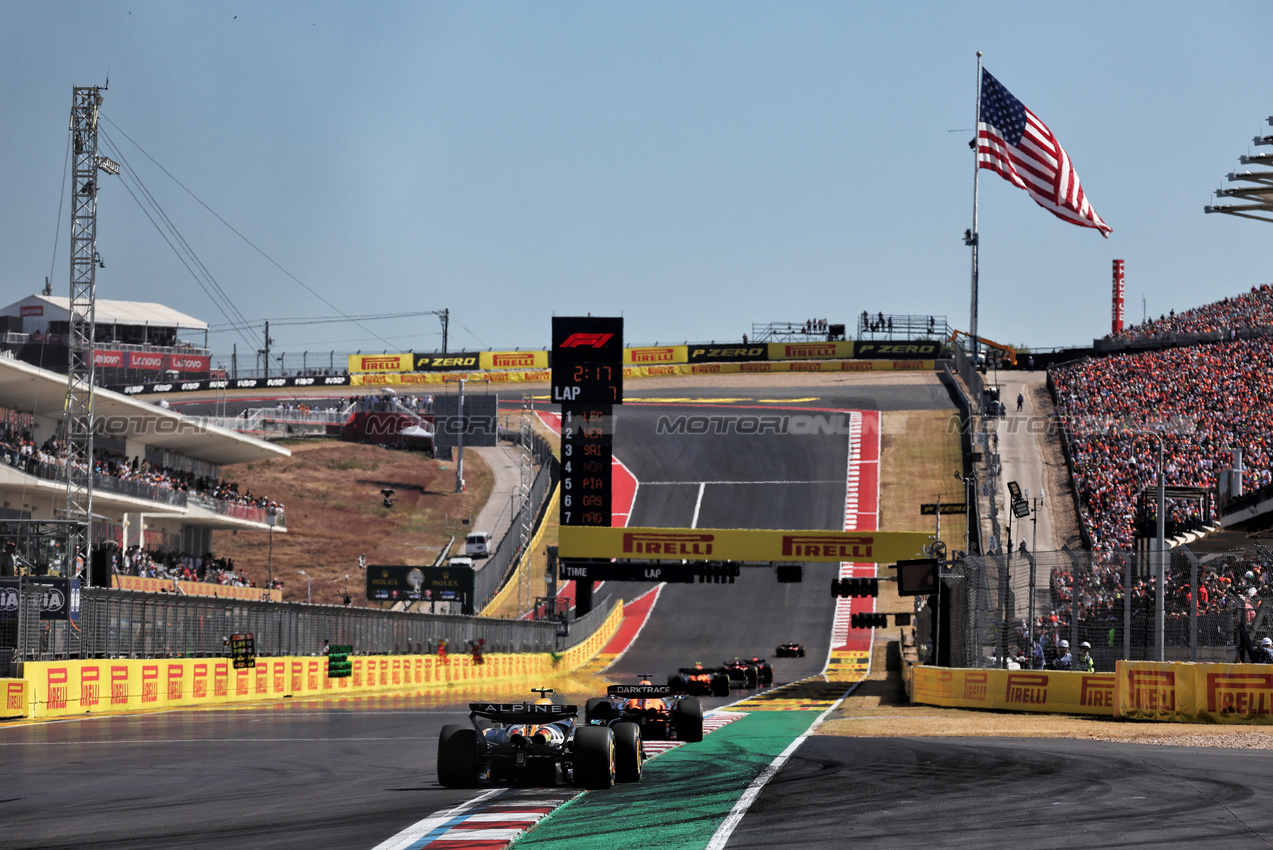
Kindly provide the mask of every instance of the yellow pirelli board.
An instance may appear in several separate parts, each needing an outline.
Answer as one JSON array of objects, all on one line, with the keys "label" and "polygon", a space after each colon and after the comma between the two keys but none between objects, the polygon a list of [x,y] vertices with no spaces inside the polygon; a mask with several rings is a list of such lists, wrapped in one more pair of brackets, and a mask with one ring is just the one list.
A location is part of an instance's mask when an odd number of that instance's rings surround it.
[{"label": "yellow pirelli board", "polygon": [[730,529],[628,528],[564,526],[559,529],[559,556],[565,558],[652,560],[797,562],[890,562],[920,557],[931,538],[927,532],[885,532]]},{"label": "yellow pirelli board", "polygon": [[1115,674],[1068,671],[939,668],[920,665],[912,669],[912,702],[951,707],[976,708],[996,710],[1113,716],[1115,712]]},{"label": "yellow pirelli board", "polygon": [[1118,686],[1117,715],[1123,718],[1183,722],[1273,724],[1273,667],[1256,664],[1201,664],[1181,662],[1144,662],[1120,661],[1117,666]]}]

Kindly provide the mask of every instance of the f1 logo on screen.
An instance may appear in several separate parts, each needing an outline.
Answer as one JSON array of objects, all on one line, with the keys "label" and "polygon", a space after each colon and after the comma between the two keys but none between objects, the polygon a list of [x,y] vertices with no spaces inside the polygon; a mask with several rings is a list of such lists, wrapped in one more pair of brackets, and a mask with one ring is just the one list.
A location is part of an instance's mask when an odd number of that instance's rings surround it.
[{"label": "f1 logo on screen", "polygon": [[607,341],[614,337],[612,333],[573,333],[565,340],[560,343],[560,348],[584,347],[599,348],[604,347]]}]

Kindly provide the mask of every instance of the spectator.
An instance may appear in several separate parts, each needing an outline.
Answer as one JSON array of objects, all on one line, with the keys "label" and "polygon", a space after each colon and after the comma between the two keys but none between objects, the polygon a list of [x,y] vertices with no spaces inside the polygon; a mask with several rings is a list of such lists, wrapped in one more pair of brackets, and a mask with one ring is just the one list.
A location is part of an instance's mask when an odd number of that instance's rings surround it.
[{"label": "spectator", "polygon": [[1094,661],[1090,653],[1091,649],[1091,645],[1087,640],[1079,643],[1079,651],[1077,659],[1074,660],[1073,669],[1083,672],[1094,673]]},{"label": "spectator", "polygon": [[1053,663],[1053,668],[1059,671],[1064,670],[1068,671],[1072,669],[1072,657],[1070,653],[1068,640],[1062,639],[1057,646],[1060,653]]}]

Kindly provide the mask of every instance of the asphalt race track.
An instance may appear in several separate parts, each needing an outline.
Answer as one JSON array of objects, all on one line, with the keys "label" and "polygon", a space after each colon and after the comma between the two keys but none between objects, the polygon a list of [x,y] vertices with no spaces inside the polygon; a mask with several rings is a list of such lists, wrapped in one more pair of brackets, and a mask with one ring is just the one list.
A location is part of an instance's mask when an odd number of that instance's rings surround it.
[{"label": "asphalt race track", "polygon": [[[440,726],[465,718],[464,703],[483,694],[287,703],[261,708],[96,718],[34,725],[0,724],[0,848],[371,848],[419,820],[473,798],[475,791],[443,789],[436,781],[435,746]],[[1255,750],[1217,750],[1065,740],[854,738],[808,737],[762,791],[730,837],[727,847],[1247,847],[1273,844],[1273,810],[1266,791],[1273,753]],[[622,407],[614,449],[639,480],[632,525],[839,528],[843,517],[847,440],[835,434],[788,436],[659,434],[658,417],[685,413],[707,416],[774,414],[793,406],[822,409],[944,409],[951,405],[939,385],[737,390],[681,388],[646,392],[634,381],[628,396],[667,399]],[[698,661],[714,666],[733,656],[769,656],[779,683],[820,672],[828,651],[833,603],[826,590],[834,565],[808,567],[801,584],[778,585],[768,569],[746,569],[735,584],[667,584],[640,637],[612,671],[618,681],[644,672],[660,676]],[[726,810],[743,790],[718,781],[741,753],[725,730],[654,760],[643,783],[589,794],[527,836],[527,846],[584,846],[551,839],[554,821],[607,824],[592,837],[610,847],[665,846],[706,847],[706,839],[659,838],[658,824],[679,820],[680,835],[711,835],[717,821],[695,830],[695,794],[726,794]],[[807,644],[806,659],[772,659],[776,644],[793,640]],[[631,598],[652,586],[606,584],[601,591]],[[655,820],[640,820],[624,801],[649,804]],[[709,708],[746,696],[739,692],[729,699],[705,700]],[[756,712],[780,723],[783,712]]]},{"label": "asphalt race track", "polygon": [[1060,848],[1266,847],[1273,843],[1273,808],[1268,803],[1267,778],[1273,766],[1273,752],[1126,744],[1064,739],[934,739],[810,737],[762,794],[728,844],[729,848],[769,848],[775,846],[881,848]]}]

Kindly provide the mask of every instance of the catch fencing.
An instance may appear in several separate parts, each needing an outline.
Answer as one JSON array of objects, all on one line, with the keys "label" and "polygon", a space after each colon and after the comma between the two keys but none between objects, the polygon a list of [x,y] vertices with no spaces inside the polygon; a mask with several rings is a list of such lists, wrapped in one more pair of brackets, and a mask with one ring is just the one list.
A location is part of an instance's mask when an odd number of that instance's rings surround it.
[{"label": "catch fencing", "polygon": [[79,620],[40,620],[43,587],[24,584],[14,616],[0,622],[0,678],[12,675],[15,662],[80,658],[133,658],[226,657],[228,637],[234,634],[253,634],[258,656],[306,655],[321,652],[325,643],[352,646],[356,654],[433,654],[444,641],[451,652],[466,652],[473,642],[482,640],[485,653],[559,653],[585,640],[605,619],[617,602],[610,600],[585,617],[571,623],[568,635],[559,634],[558,623],[402,612],[332,606],[217,599],[92,588],[81,590]]},{"label": "catch fencing", "polygon": [[[1112,671],[1116,660],[1158,660],[1177,661],[1227,662],[1239,660],[1239,652],[1273,633],[1273,586],[1269,580],[1273,565],[1273,550],[1258,546],[1250,549],[1203,553],[1181,546],[1166,553],[1166,591],[1161,619],[1157,608],[1156,553],[1148,551],[1112,553],[1069,551],[966,556],[943,567],[940,608],[949,626],[936,633],[931,599],[923,602],[917,624],[920,649],[935,662],[955,667],[1029,666],[1037,642],[1049,665],[1056,656],[1060,640],[1067,640],[1072,649],[1088,641],[1097,671]],[[948,645],[943,647],[938,635],[944,635]]]},{"label": "catch fencing", "polygon": [[533,435],[532,446],[533,461],[540,467],[531,486],[529,499],[521,505],[508,530],[492,554],[482,562],[475,575],[474,610],[479,612],[489,603],[512,575],[512,571],[522,553],[520,530],[524,522],[534,528],[543,521],[547,498],[551,493],[559,475],[558,463],[552,452],[551,444],[537,433]]}]

